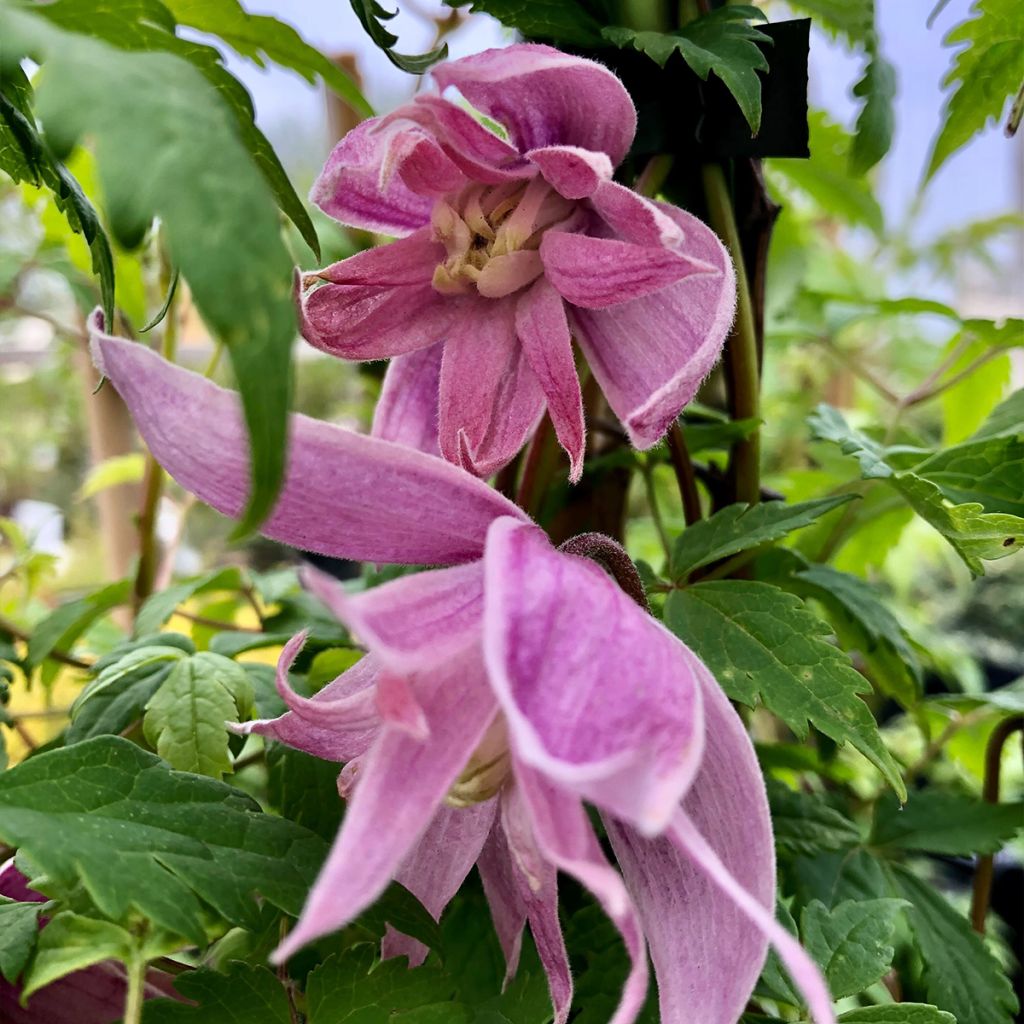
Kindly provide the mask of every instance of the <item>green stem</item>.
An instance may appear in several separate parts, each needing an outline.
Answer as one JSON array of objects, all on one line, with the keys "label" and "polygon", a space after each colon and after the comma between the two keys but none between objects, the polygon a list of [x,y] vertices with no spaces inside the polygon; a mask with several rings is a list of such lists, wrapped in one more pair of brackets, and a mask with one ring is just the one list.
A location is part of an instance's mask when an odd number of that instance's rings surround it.
[{"label": "green stem", "polygon": [[[755,319],[736,218],[729,189],[722,166],[708,163],[703,169],[703,182],[711,226],[725,243],[734,264],[737,280],[737,318],[724,352],[724,364],[730,402],[730,413],[733,419],[760,419],[759,395],[760,387]],[[754,504],[760,500],[760,430],[756,429],[733,445],[731,455],[731,472],[736,500]]]},{"label": "green stem", "polygon": [[676,476],[686,524],[691,526],[702,518],[702,511],[699,494],[697,489],[695,472],[680,422],[676,419],[667,435],[667,443],[671,461]]},{"label": "green stem", "polygon": [[147,967],[147,960],[136,952],[127,965],[127,988],[124,1014],[122,1024],[141,1024],[145,992],[145,982]]},{"label": "green stem", "polygon": [[653,523],[667,561],[671,559],[671,542],[662,517],[657,497],[652,464],[645,459],[642,464],[641,471],[644,481],[647,499]]}]

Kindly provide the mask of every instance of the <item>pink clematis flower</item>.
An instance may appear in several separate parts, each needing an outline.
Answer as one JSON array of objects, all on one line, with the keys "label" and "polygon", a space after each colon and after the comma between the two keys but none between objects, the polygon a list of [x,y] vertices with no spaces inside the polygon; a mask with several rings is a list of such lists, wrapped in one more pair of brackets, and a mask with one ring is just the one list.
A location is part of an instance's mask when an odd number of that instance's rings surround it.
[{"label": "pink clematis flower", "polygon": [[312,191],[312,201],[343,223],[401,237],[398,242],[355,255],[306,278],[327,282],[302,296],[303,335],[316,347],[355,361],[392,357],[374,424],[374,434],[440,454],[480,476],[488,476],[514,457],[547,408],[576,480],[582,472],[585,434],[583,407],[571,340],[574,336],[608,401],[638,448],[649,448],[663,435],[718,358],[733,317],[736,283],[730,259],[715,234],[700,220],[673,206],[646,199],[610,179],[636,133],[636,109],[621,82],[603,66],[542,45],[522,44],[442,64],[431,72],[440,89],[451,87],[506,130],[508,142],[486,128],[461,106],[435,94],[420,95],[388,116],[364,122],[346,136],[333,152]]},{"label": "pink clematis flower", "polygon": [[[694,654],[635,603],[593,561],[553,549],[543,532],[501,495],[458,467],[415,450],[295,416],[286,483],[264,533],[300,548],[348,558],[441,566],[353,596],[313,572],[309,583],[370,648],[360,662],[309,700],[291,691],[286,674],[305,637],[288,643],[278,667],[278,688],[290,708],[281,718],[239,726],[345,765],[338,784],[350,803],[341,831],[295,929],[275,954],[278,961],[357,916],[397,877],[438,918],[475,863],[479,867],[510,972],[514,973],[523,929],[528,922],[548,976],[557,1024],[568,1020],[573,985],[558,917],[557,871],[568,872],[594,893],[623,936],[633,966],[612,1024],[631,1024],[644,1002],[650,947],[665,1023],[735,1024],[754,988],[770,939],[806,994],[817,1024],[832,1024],[831,1001],[820,975],[797,942],[774,921],[775,871],[771,823],[763,783],[749,738],[724,693]],[[102,335],[92,321],[98,362],[128,405],[152,453],[181,484],[227,516],[240,512],[248,491],[248,445],[236,396],[136,345]],[[607,861],[584,807],[584,800],[600,810],[620,870]],[[391,933],[384,953],[424,954],[410,939]]]}]

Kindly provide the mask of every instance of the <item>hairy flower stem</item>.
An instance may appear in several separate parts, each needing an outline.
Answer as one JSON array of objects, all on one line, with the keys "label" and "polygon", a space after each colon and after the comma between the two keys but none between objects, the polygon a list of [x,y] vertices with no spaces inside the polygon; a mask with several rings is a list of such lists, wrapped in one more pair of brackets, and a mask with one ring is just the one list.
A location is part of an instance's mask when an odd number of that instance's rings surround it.
[{"label": "hairy flower stem", "polygon": [[[760,414],[759,394],[760,388],[756,324],[739,232],[729,188],[722,166],[708,163],[703,169],[704,190],[709,214],[709,222],[725,243],[735,266],[737,278],[737,318],[724,351],[724,364],[732,419],[758,419]],[[731,452],[730,473],[735,500],[756,504],[760,498],[760,430],[756,429],[746,437],[734,443]]]},{"label": "hairy flower stem", "polygon": [[[1002,721],[993,731],[986,748],[983,797],[986,802],[994,804],[999,802],[1001,765],[1004,746],[1014,732],[1024,731],[1024,716],[1013,716]],[[994,871],[994,857],[990,854],[979,856],[974,877],[970,916],[973,929],[979,934],[984,934],[991,893]]]},{"label": "hairy flower stem", "polygon": [[[158,509],[163,492],[165,473],[152,454],[148,454],[145,467],[142,504],[138,518],[139,556],[133,588],[132,603],[136,615],[146,599],[153,591],[159,566],[160,555],[156,529]],[[163,356],[169,361],[174,362],[177,345],[178,311],[179,289],[172,285],[172,271],[166,265],[161,276],[169,295],[164,325],[161,349]]]},{"label": "hairy flower stem", "polygon": [[563,553],[587,558],[601,565],[619,585],[621,589],[645,611],[649,612],[650,608],[643,583],[635,564],[620,544],[603,534],[597,533],[584,533],[571,538],[559,546],[558,550]]}]

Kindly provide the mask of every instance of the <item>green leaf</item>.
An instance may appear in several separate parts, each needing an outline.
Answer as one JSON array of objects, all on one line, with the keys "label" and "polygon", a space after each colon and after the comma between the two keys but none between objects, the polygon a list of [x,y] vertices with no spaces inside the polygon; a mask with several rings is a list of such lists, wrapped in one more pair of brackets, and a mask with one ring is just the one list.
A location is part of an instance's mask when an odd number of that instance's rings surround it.
[{"label": "green leaf", "polygon": [[842,1014],[838,1017],[839,1024],[957,1024],[956,1018],[951,1014],[930,1005],[918,1003],[894,1003],[896,1004],[878,1005],[858,1008]]},{"label": "green leaf", "polygon": [[183,997],[198,1005],[188,1005],[172,999],[147,999],[143,1009],[142,1024],[293,1024],[294,1018],[291,1012],[286,991],[273,972],[264,967],[235,961],[229,963],[225,974],[202,968],[182,973],[174,979],[174,988]]},{"label": "green leaf", "polygon": [[670,570],[673,579],[682,579],[695,569],[722,558],[768,543],[810,524],[829,511],[853,499],[853,495],[847,494],[803,502],[791,505],[781,502],[765,502],[752,506],[741,503],[731,505],[686,528],[673,545]]},{"label": "green leaf", "polygon": [[895,952],[891,943],[897,916],[906,904],[900,899],[874,899],[862,901],[846,901],[830,909],[818,901],[811,902],[801,913],[801,939],[808,953],[821,967],[833,998],[838,999],[859,993],[879,979],[889,970]]},{"label": "green leaf", "polygon": [[176,661],[167,677],[147,704],[143,727],[147,739],[173,768],[218,778],[232,770],[226,722],[244,720],[249,716],[253,703],[253,690],[245,670],[230,659],[210,652],[200,652],[192,656]]},{"label": "green leaf", "polygon": [[140,453],[136,452],[105,459],[90,469],[76,495],[77,500],[85,500],[105,490],[123,484],[142,481],[145,465],[145,457]]},{"label": "green leaf", "polygon": [[938,485],[945,497],[956,504],[973,503],[980,505],[988,512],[1006,513],[1021,518],[1024,514],[1024,425],[1019,434],[1009,434],[972,441],[939,451],[914,466],[914,473]]},{"label": "green leaf", "polygon": [[447,56],[448,49],[446,43],[428,52],[418,55],[409,55],[396,52],[393,48],[398,41],[398,37],[385,28],[382,22],[391,20],[398,12],[390,12],[383,8],[377,0],[350,0],[353,9],[363,27],[377,47],[382,50],[390,61],[402,70],[414,74],[423,74],[431,65]]},{"label": "green leaf", "polygon": [[71,707],[71,722],[64,741],[70,745],[103,734],[117,735],[141,718],[146,705],[161,686],[177,662],[193,651],[162,643],[133,649],[114,663],[106,665],[82,691]]},{"label": "green leaf", "polygon": [[[766,997],[772,1000],[799,1006],[802,1001],[790,978],[789,974],[774,948],[770,947],[755,992],[756,997]],[[775,916],[778,923],[792,935],[798,939],[798,928],[790,910],[785,903],[776,900]]]},{"label": "green leaf", "polygon": [[267,797],[273,807],[283,816],[315,832],[327,841],[332,842],[338,830],[342,815],[342,803],[337,790],[338,766],[282,744],[269,744],[266,749],[267,781]]},{"label": "green leaf", "polygon": [[438,967],[429,964],[410,970],[404,958],[390,959],[375,965],[376,950],[368,944],[360,944],[324,961],[309,975],[306,992],[309,1024],[399,1024],[469,1024],[471,1017],[465,1008],[451,1002],[455,985]]},{"label": "green leaf", "polygon": [[521,0],[444,0],[449,6],[458,8],[471,5],[471,13],[487,13],[507,27],[516,29],[529,39],[543,39],[568,46],[591,47],[602,45],[601,25],[586,6],[578,0],[548,0],[525,2]]},{"label": "green leaf", "polygon": [[1024,387],[1014,392],[995,408],[973,436],[975,440],[999,437],[1009,435],[1018,435],[1024,432]]},{"label": "green leaf", "polygon": [[232,923],[253,928],[258,922],[254,893],[285,912],[297,915],[326,852],[324,840],[295,824],[263,813],[249,796],[213,779],[172,771],[155,756],[119,737],[98,737],[76,745],[39,754],[0,775],[0,838],[20,848],[54,885],[68,888],[81,881],[96,907],[111,920],[124,923],[140,912],[157,925],[205,946],[204,918],[207,906]]},{"label": "green leaf", "polygon": [[856,123],[856,130],[850,154],[851,166],[854,173],[863,175],[880,161],[888,152],[891,147],[895,127],[894,104],[897,84],[895,68],[877,50],[877,42],[872,35],[872,54],[863,76],[854,86],[853,94],[864,101]]},{"label": "green leaf", "polygon": [[136,636],[156,631],[172,616],[177,608],[198,594],[220,591],[240,591],[245,584],[242,571],[235,566],[214,571],[182,581],[150,596],[141,607],[135,620],[134,631]]},{"label": "green leaf", "polygon": [[359,924],[383,939],[387,924],[434,950],[443,953],[442,934],[438,924],[413,894],[398,882],[392,882],[388,888],[359,919]]},{"label": "green leaf", "polygon": [[875,765],[901,797],[906,793],[898,766],[883,744],[874,717],[857,695],[869,689],[866,679],[854,670],[847,656],[825,640],[829,628],[808,610],[799,599],[774,586],[761,582],[711,581],[672,592],[666,602],[665,623],[705,661],[728,696],[753,707],[759,699],[800,737],[806,735],[808,722],[835,741],[851,743]]},{"label": "green leaf", "polygon": [[761,425],[761,420],[754,418],[735,420],[724,420],[720,422],[688,422],[683,425],[686,444],[690,453],[694,454],[707,450],[726,450],[733,444],[750,436]]},{"label": "green leaf", "polygon": [[804,597],[812,597],[820,602],[826,611],[845,651],[859,650],[873,679],[882,691],[897,700],[905,707],[911,707],[920,699],[922,680],[921,666],[905,632],[894,615],[882,601],[875,587],[860,578],[823,565],[813,565],[777,582]]},{"label": "green leaf", "polygon": [[952,1013],[958,1021],[973,1024],[1010,1024],[1019,1005],[1008,977],[982,940],[971,928],[967,920],[951,906],[942,893],[903,867],[892,866],[889,870],[897,892],[911,904],[905,911],[914,941],[922,959],[927,995],[936,1005]]},{"label": "green leaf", "polygon": [[783,784],[769,778],[768,789],[776,847],[780,853],[793,855],[850,849],[861,842],[861,832],[857,825],[819,797],[793,790]]},{"label": "green leaf", "polygon": [[810,15],[816,26],[824,30],[834,38],[843,38],[849,46],[865,45],[874,31],[874,0],[789,0],[789,6],[796,11]]},{"label": "green leaf", "polygon": [[246,630],[231,631],[217,632],[211,639],[209,645],[210,650],[225,657],[233,658],[250,651],[283,645],[294,636],[294,633],[277,632],[267,633],[256,633]]},{"label": "green leaf", "polygon": [[943,40],[946,46],[966,45],[956,55],[951,68],[943,82],[944,87],[953,89],[943,112],[940,131],[934,142],[925,177],[926,183],[950,157],[989,125],[991,121],[1000,119],[1010,100],[1019,90],[1024,79],[1024,25],[1017,0],[975,0],[968,19],[955,27]]},{"label": "green leaf", "polygon": [[130,599],[131,583],[127,580],[111,584],[83,597],[61,605],[36,625],[28,642],[26,664],[30,669],[39,665],[55,650],[68,651],[81,634],[99,618],[114,608],[126,603]]},{"label": "green leaf", "polygon": [[673,52],[679,52],[691,69],[704,81],[712,70],[723,82],[736,100],[755,137],[759,133],[761,117],[761,82],[756,72],[768,70],[768,64],[760,45],[772,45],[770,36],[747,23],[751,20],[766,20],[764,13],[756,7],[744,5],[728,5],[690,22],[674,33],[639,31],[621,27],[607,27],[601,32],[604,38],[621,49],[630,46],[646,54],[662,68]]},{"label": "green leaf", "polygon": [[0,975],[13,984],[24,968],[35,947],[39,932],[38,917],[41,912],[49,909],[53,903],[33,902],[19,902],[0,895]]},{"label": "green leaf", "polygon": [[252,489],[239,531],[255,529],[273,506],[283,475],[287,445],[286,422],[291,390],[290,352],[297,325],[292,299],[292,261],[282,238],[274,196],[239,136],[237,115],[191,62],[168,52],[129,52],[57,26],[54,19],[68,13],[88,19],[87,5],[64,2],[29,8],[0,7],[0,30],[10,57],[30,53],[46,66],[37,91],[37,112],[50,140],[67,152],[83,134],[94,139],[99,174],[111,226],[119,237],[138,239],[155,217],[159,217],[170,260],[188,281],[199,314],[227,348],[239,387],[250,437]]},{"label": "green leaf", "polygon": [[809,419],[814,437],[836,443],[841,451],[856,458],[865,479],[881,479],[894,488],[919,515],[944,536],[975,575],[984,574],[982,561],[1003,558],[1024,547],[1024,519],[1011,514],[986,512],[980,503],[949,504],[938,485],[912,471],[898,472],[890,462],[890,452],[862,432],[850,427],[838,410],[821,404]]},{"label": "green leaf", "polygon": [[952,855],[992,854],[997,852],[1024,827],[1024,803],[993,804],[954,791],[932,789],[912,792],[904,808],[896,807],[891,801],[881,800],[876,804],[874,824],[870,841],[872,846],[893,849]]},{"label": "green leaf", "polygon": [[237,0],[161,0],[179,23],[218,36],[241,55],[264,68],[266,59],[296,72],[312,84],[319,78],[345,100],[354,111],[364,117],[373,117],[374,111],[356,85],[339,66],[304,40],[294,28],[270,16],[248,14]]},{"label": "green leaf", "polygon": [[103,308],[108,320],[113,318],[115,299],[115,277],[112,251],[96,212],[74,177],[54,155],[37,131],[30,108],[31,87],[22,69],[14,64],[0,69],[0,166],[16,183],[22,181],[48,188],[58,209],[62,212],[71,230],[83,236],[90,249],[93,271],[100,281]]}]

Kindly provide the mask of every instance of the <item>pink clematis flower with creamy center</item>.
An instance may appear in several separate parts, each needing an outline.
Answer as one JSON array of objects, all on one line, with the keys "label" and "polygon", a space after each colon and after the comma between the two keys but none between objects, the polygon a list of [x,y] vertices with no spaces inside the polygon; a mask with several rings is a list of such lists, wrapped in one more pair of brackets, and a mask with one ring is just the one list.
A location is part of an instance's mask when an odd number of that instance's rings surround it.
[{"label": "pink clematis flower with creamy center", "polygon": [[[275,955],[281,961],[304,944],[353,920],[397,877],[438,918],[475,863],[481,874],[510,972],[514,972],[523,929],[528,922],[548,976],[557,1024],[568,1020],[573,985],[558,917],[557,872],[568,872],[594,893],[623,936],[633,966],[612,1024],[632,1024],[645,1000],[650,947],[665,1024],[736,1024],[773,942],[806,995],[817,1024],[833,1024],[830,998],[819,973],[794,938],[774,921],[775,873],[772,832],[763,782],[744,726],[706,667],[592,561],[557,550],[520,509],[464,470],[419,451],[295,416],[285,487],[263,532],[297,547],[352,559],[440,566],[354,596],[314,573],[309,583],[368,646],[367,656],[309,700],[291,691],[286,673],[305,637],[288,643],[278,669],[278,688],[290,708],[281,718],[239,726],[344,764],[338,785],[350,802],[345,821],[298,924]],[[237,396],[164,361],[144,347],[104,336],[92,320],[97,361],[125,400],[153,454],[183,486],[227,516],[241,511],[248,491],[248,450]],[[618,863],[608,863],[583,804],[599,809]],[[392,933],[384,953],[425,954],[412,941]]]},{"label": "pink clematis flower with creamy center", "polygon": [[695,217],[673,206],[649,200],[611,180],[635,136],[636,110],[622,83],[603,66],[542,45],[522,44],[442,64],[431,71],[439,88],[456,87],[468,102],[504,129],[507,139],[486,128],[462,106],[438,94],[422,94],[389,115],[359,124],[334,150],[312,191],[313,202],[343,223],[400,237],[397,242],[364,252],[307,276],[307,284],[323,283],[305,293],[301,302],[303,334],[316,347],[354,361],[391,357],[373,433],[441,455],[480,476],[488,476],[513,458],[547,409],[576,481],[582,472],[585,435],[583,406],[571,338],[575,338],[605,396],[638,449],[656,444],[717,360],[734,314],[735,278],[729,256],[713,232]]}]

